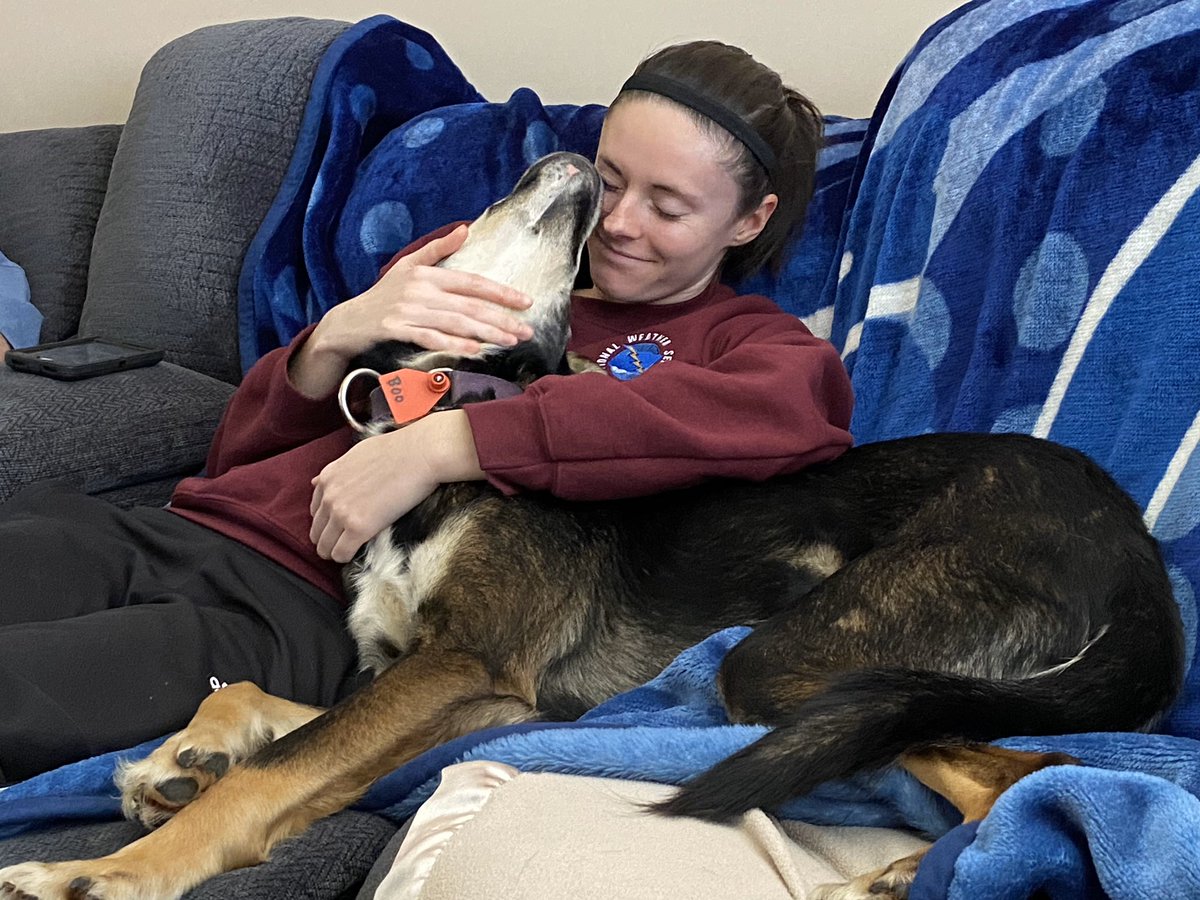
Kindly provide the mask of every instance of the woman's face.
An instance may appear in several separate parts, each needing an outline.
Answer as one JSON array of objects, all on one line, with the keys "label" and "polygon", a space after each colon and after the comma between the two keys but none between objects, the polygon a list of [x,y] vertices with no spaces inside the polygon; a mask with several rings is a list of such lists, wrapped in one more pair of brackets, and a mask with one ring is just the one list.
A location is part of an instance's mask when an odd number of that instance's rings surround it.
[{"label": "woman's face", "polygon": [[596,165],[605,185],[602,218],[588,242],[590,269],[596,293],[604,299],[622,303],[667,304],[685,301],[699,294],[713,277],[728,247],[747,243],[764,227],[777,200],[770,194],[757,209],[744,216],[738,216],[739,192],[736,182],[722,164],[723,146],[697,128],[689,114],[673,103],[638,98],[622,100],[608,112],[601,132]]}]

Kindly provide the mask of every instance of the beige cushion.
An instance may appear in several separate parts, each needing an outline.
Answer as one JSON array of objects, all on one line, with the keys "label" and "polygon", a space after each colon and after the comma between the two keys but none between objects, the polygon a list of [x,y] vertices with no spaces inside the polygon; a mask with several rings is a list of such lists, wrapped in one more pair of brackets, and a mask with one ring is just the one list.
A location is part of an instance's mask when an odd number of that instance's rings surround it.
[{"label": "beige cushion", "polygon": [[927,846],[926,842],[899,830],[843,827],[831,828],[779,822],[758,809],[747,814],[737,825],[728,827],[686,819],[669,819],[641,812],[641,805],[667,796],[672,788],[648,783],[544,773],[523,773],[497,762],[468,762],[444,769],[440,787],[416,814],[391,869],[375,894],[376,900],[612,900],[655,900],[704,897],[708,900],[768,900],[805,897],[818,884],[845,881]]}]

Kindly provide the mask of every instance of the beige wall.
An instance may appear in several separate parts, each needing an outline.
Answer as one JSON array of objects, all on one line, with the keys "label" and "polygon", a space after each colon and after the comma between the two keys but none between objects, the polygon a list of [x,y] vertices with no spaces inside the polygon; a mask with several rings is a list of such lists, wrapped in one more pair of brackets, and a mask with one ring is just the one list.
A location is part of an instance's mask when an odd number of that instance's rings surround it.
[{"label": "beige wall", "polygon": [[573,0],[398,0],[390,5],[351,0],[0,0],[0,131],[124,121],[142,65],[162,43],[202,25],[292,14],[354,21],[379,12],[393,14],[433,33],[486,97],[501,100],[519,86],[534,87],[546,102],[607,102],[638,59],[656,47],[683,39],[713,37],[743,46],[813,98],[824,111],[856,116],[869,114],[886,79],[925,27],[961,0],[608,0],[603,3]]}]

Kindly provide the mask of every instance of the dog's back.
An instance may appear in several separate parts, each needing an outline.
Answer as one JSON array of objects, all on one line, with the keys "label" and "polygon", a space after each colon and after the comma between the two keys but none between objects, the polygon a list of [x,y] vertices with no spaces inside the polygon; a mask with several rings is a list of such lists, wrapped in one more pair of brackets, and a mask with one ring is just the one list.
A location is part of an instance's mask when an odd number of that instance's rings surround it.
[{"label": "dog's back", "polygon": [[755,506],[786,505],[775,520],[756,523],[766,534],[792,516],[805,530],[790,537],[792,553],[827,565],[843,552],[842,566],[733,649],[720,672],[722,690],[733,718],[784,726],[690,784],[665,810],[722,819],[755,806],[771,808],[824,782],[889,763],[911,748],[1022,735],[1141,729],[1164,712],[1181,688],[1184,655],[1182,625],[1161,556],[1132,501],[1103,470],[1076,451],[1022,435],[933,435],[860,447],[833,461],[746,495]]}]

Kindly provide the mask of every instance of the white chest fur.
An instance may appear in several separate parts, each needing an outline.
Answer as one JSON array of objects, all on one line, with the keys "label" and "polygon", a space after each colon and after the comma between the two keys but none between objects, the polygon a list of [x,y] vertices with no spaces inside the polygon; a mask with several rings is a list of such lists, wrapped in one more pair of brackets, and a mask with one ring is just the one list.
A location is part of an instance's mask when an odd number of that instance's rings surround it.
[{"label": "white chest fur", "polygon": [[351,568],[349,575],[351,593],[355,598],[348,615],[348,628],[358,647],[360,668],[377,673],[408,651],[417,633],[421,607],[445,576],[449,562],[453,559],[465,529],[466,515],[452,515],[426,540],[405,548],[393,542],[390,528],[368,543],[363,559]]}]

